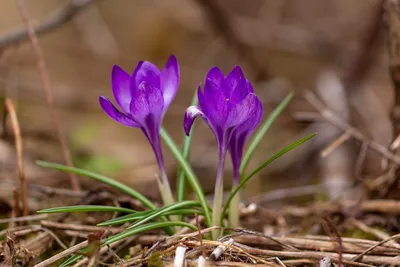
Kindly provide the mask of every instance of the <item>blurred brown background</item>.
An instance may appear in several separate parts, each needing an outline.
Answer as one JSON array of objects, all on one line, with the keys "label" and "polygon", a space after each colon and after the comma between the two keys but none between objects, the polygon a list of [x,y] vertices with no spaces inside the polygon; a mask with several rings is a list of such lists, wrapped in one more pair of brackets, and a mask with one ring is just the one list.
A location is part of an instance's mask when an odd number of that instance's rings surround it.
[{"label": "blurred brown background", "polygon": [[[180,144],[183,134],[183,114],[199,82],[203,81],[207,70],[216,64],[227,73],[236,63],[242,66],[264,104],[265,118],[291,90],[296,92],[296,98],[274,125],[258,149],[250,167],[255,167],[277,150],[313,131],[319,131],[318,137],[270,166],[246,188],[247,196],[263,193],[274,189],[313,184],[329,185],[311,190],[316,194],[328,192],[328,196],[335,196],[344,189],[352,190],[353,182],[357,180],[354,166],[360,150],[360,144],[350,140],[322,160],[319,152],[343,132],[327,123],[300,123],[293,120],[296,112],[314,110],[302,96],[304,89],[313,89],[326,104],[344,120],[359,128],[367,137],[388,148],[395,136],[390,116],[394,100],[394,92],[389,73],[382,0],[253,0],[249,1],[231,0],[113,0],[74,1],[62,0],[25,0],[33,25],[39,25],[68,9],[68,4],[85,5],[56,27],[38,36],[50,74],[57,108],[70,145],[75,165],[109,175],[153,196],[157,195],[153,177],[157,170],[153,154],[142,133],[137,129],[130,129],[115,123],[102,112],[98,104],[98,95],[111,97],[110,76],[112,65],[117,64],[128,70],[133,70],[138,60],[149,60],[162,67],[171,53],[177,55],[181,69],[181,83],[179,92],[164,121],[164,125],[171,133],[176,142]],[[36,167],[33,161],[40,159],[62,163],[61,151],[49,114],[35,56],[29,39],[24,38],[17,42],[8,42],[11,34],[24,28],[15,0],[2,0],[0,6],[0,96],[10,96],[17,106],[24,145],[26,175],[29,183],[66,188],[70,186],[66,175]],[[194,167],[207,191],[211,194],[217,157],[214,137],[204,123],[199,121],[196,126],[191,159]],[[0,140],[0,196],[8,200],[17,177],[13,141]],[[385,167],[378,153],[370,152],[367,158],[367,168],[362,168],[365,175],[378,176]],[[166,148],[165,156],[172,180],[177,166]],[[98,185],[91,180],[81,178],[84,189]],[[230,164],[228,160],[226,180],[230,179]]]}]

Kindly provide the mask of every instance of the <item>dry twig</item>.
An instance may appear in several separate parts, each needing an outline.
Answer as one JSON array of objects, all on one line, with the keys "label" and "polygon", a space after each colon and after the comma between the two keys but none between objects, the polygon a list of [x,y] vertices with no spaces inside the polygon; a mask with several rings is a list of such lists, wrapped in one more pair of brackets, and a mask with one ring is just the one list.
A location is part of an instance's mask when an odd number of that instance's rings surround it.
[{"label": "dry twig", "polygon": [[21,217],[13,218],[0,219],[0,224],[4,223],[15,222],[22,222],[35,221],[42,220],[48,217],[48,215],[46,214],[37,214],[33,215]]},{"label": "dry twig", "polygon": [[249,46],[239,39],[231,25],[230,21],[229,16],[218,3],[217,1],[211,0],[196,0],[201,5],[205,12],[209,17],[209,19],[217,32],[221,34],[225,38],[228,45],[231,45],[239,57],[240,58],[245,60],[248,66],[251,70],[253,74],[256,81],[265,80],[268,76],[266,70],[262,68],[257,60],[254,55],[252,50]]},{"label": "dry twig", "polygon": [[[351,218],[347,220],[347,221],[354,226],[365,232],[373,235],[382,240],[386,240],[392,238],[388,234],[378,229],[372,228],[360,221],[353,218]],[[387,242],[387,243],[399,249],[400,249],[400,245],[396,242],[393,240],[391,240]]]},{"label": "dry twig", "polygon": [[61,252],[45,260],[40,263],[35,265],[34,267],[45,267],[50,265],[57,261],[74,253],[84,248],[88,245],[88,241],[87,240],[80,243]]},{"label": "dry twig", "polygon": [[324,120],[328,122],[342,130],[349,133],[352,137],[358,140],[363,143],[367,144],[374,150],[379,153],[384,157],[390,160],[399,165],[400,165],[400,157],[396,155],[391,152],[385,147],[379,144],[368,138],[362,133],[357,129],[353,127],[346,122],[342,120],[331,111],[319,100],[315,94],[310,91],[306,91],[304,95],[306,99],[313,107],[317,109]]},{"label": "dry twig", "polygon": [[[22,200],[23,216],[28,216],[29,212],[28,200],[28,196],[25,176],[24,172],[23,159],[23,152],[21,132],[18,120],[15,109],[13,103],[10,99],[5,99],[5,113],[9,116],[11,123],[12,129],[14,134],[17,159],[18,173]],[[5,128],[3,130],[5,133]]]},{"label": "dry twig", "polygon": [[[94,2],[94,0],[71,0],[63,7],[59,8],[48,16],[43,23],[37,25],[33,25],[33,30],[35,34],[40,35],[49,32],[53,31],[72,19],[73,17]],[[0,37],[0,46],[7,46],[21,42],[26,40],[30,38],[28,30],[25,28],[10,32]]]},{"label": "dry twig", "polygon": [[[90,232],[103,231],[105,228],[103,227],[94,226],[90,225],[83,225],[67,223],[61,223],[49,221],[44,221],[44,220],[40,222],[43,227],[66,230],[70,230],[82,232],[82,231],[86,232]],[[106,229],[112,233],[114,234],[117,233],[121,232],[125,229],[121,228],[111,227],[107,227]]]},{"label": "dry twig", "polygon": [[[63,131],[58,114],[54,106],[54,101],[53,92],[48,71],[42,50],[35,32],[30,22],[29,15],[27,10],[24,4],[24,0],[17,0],[19,10],[23,21],[27,30],[27,33],[30,39],[36,55],[38,67],[40,71],[44,90],[46,95],[46,99],[48,106],[50,115],[52,119],[53,123],[58,135],[62,151],[63,157],[65,162],[67,166],[72,166],[72,162],[70,152],[67,143],[66,138]],[[70,173],[70,180],[72,188],[76,191],[80,191],[80,185],[76,175]]]}]

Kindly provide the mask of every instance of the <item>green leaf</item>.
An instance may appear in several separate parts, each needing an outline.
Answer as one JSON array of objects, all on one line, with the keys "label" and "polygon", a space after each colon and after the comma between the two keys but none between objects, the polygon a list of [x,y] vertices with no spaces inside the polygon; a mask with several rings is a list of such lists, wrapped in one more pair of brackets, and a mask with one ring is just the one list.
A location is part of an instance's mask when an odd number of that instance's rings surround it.
[{"label": "green leaf", "polygon": [[227,201],[224,206],[221,217],[221,224],[222,226],[222,222],[226,215],[226,212],[232,200],[237,193],[252,177],[271,163],[291,150],[304,143],[316,135],[318,133],[313,133],[302,139],[298,141],[291,144],[283,149],[263,163],[251,173],[251,174],[241,181],[239,185],[231,192]]},{"label": "green leaf", "polygon": [[105,245],[108,245],[112,243],[120,240],[127,237],[146,231],[163,228],[167,227],[176,226],[187,227],[195,231],[199,230],[193,225],[185,222],[177,221],[170,221],[168,222],[159,222],[151,223],[126,230],[126,231],[119,233],[111,237],[106,239]]},{"label": "green leaf", "polygon": [[116,174],[122,171],[123,170],[123,166],[122,162],[118,159],[114,157],[106,156],[101,156],[95,155],[97,156],[81,157],[75,157],[74,161],[74,165],[78,168],[80,168],[97,173],[102,173],[107,175],[111,175]]},{"label": "green leaf", "polygon": [[175,203],[171,205],[166,206],[157,210],[152,211],[152,213],[148,215],[144,218],[140,220],[139,220],[132,225],[126,229],[130,229],[138,226],[162,215],[164,215],[165,212],[172,211],[172,210],[187,207],[200,206],[200,203],[197,201],[183,201],[181,202]]},{"label": "green leaf", "polygon": [[112,212],[131,213],[135,213],[136,211],[131,209],[119,207],[109,206],[89,205],[79,205],[75,206],[71,206],[57,207],[49,208],[37,211],[37,213],[51,213],[80,212]]},{"label": "green leaf", "polygon": [[[137,212],[139,213],[125,215],[97,224],[97,226],[108,226],[122,224],[128,222],[133,222],[133,221],[142,219],[149,215],[148,214],[148,213],[144,214]],[[165,216],[176,215],[193,215],[196,213],[199,215],[203,215],[203,212],[195,209],[180,209],[176,210],[168,211],[162,214]]]},{"label": "green leaf", "polygon": [[[185,222],[177,221],[171,221],[167,222],[159,222],[151,223],[134,228],[117,234],[106,239],[102,246],[109,245],[113,243],[133,235],[147,231],[164,228],[178,226],[183,227],[187,227],[193,230],[193,231],[197,231],[197,228],[193,225]],[[71,257],[70,258],[60,265],[60,267],[65,267],[72,264],[78,260],[82,258],[82,256],[80,255],[76,255]],[[84,249],[80,251],[84,254],[87,249]]]},{"label": "green leaf", "polygon": [[294,93],[292,92],[277,106],[262,125],[255,135],[248,148],[243,158],[240,168],[240,177],[244,177],[244,173],[247,166],[250,160],[253,155],[256,148],[259,144],[266,133],[269,130],[273,123],[276,119],[286,107],[294,96]]},{"label": "green leaf", "polygon": [[[74,173],[78,175],[85,176],[101,182],[109,185],[131,196],[141,202],[142,204],[150,209],[155,209],[157,208],[151,201],[141,194],[135,190],[130,187],[108,177],[92,172],[74,167],[69,167],[61,164],[53,163],[42,161],[35,162],[40,166],[52,169],[60,170],[61,171]],[[173,233],[173,229],[166,229],[167,233],[171,234]],[[164,221],[167,221],[167,218],[164,217],[160,218]]]},{"label": "green leaf", "polygon": [[[179,202],[185,200],[186,186],[186,182],[185,173],[182,167],[178,166],[177,175],[177,189],[176,196],[177,202]],[[184,133],[182,148],[181,153],[183,158],[189,161],[189,156],[193,135],[193,126],[189,136],[185,135]],[[194,106],[198,104],[197,93],[197,89],[191,101],[191,106]],[[183,221],[183,216],[182,219]]]},{"label": "green leaf", "polygon": [[135,190],[130,187],[110,178],[96,173],[81,169],[73,167],[69,167],[61,164],[53,163],[42,161],[35,162],[40,166],[52,169],[54,169],[66,172],[74,173],[78,175],[85,176],[101,182],[109,185],[127,194],[140,201],[142,204],[151,209],[155,209],[156,207],[151,201],[141,194]]},{"label": "green leaf", "polygon": [[204,213],[205,219],[207,226],[211,227],[212,225],[211,216],[207,202],[202,188],[192,168],[186,159],[182,155],[179,150],[177,146],[164,128],[161,128],[160,133],[161,136],[173,154],[181,168],[183,169],[190,184],[198,199],[201,204]]}]

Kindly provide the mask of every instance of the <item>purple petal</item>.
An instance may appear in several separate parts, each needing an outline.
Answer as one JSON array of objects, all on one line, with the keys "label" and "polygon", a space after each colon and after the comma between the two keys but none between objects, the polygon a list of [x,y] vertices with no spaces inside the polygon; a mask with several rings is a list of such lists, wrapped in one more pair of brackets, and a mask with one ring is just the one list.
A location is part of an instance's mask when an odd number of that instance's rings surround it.
[{"label": "purple petal", "polygon": [[195,119],[199,116],[211,127],[209,123],[208,119],[202,111],[196,106],[191,106],[186,110],[184,120],[184,129],[187,136],[189,136],[190,132],[191,129]]},{"label": "purple petal", "polygon": [[243,123],[248,119],[252,119],[251,115],[254,114],[255,110],[256,109],[258,104],[258,100],[257,96],[253,93],[250,93],[240,102],[233,107],[229,112],[229,113],[225,126],[227,128],[237,126]]},{"label": "purple petal", "polygon": [[207,104],[205,98],[205,97],[201,89],[201,84],[199,84],[197,92],[198,101],[200,108],[207,117],[208,115]]},{"label": "purple petal", "polygon": [[223,85],[224,95],[225,93],[226,98],[236,101],[234,104],[238,103],[241,100],[248,94],[247,86],[245,77],[240,66],[235,66],[225,79]]},{"label": "purple petal", "polygon": [[247,89],[249,93],[254,93],[254,89],[251,83],[251,82],[246,79]]},{"label": "purple petal", "polygon": [[234,169],[234,185],[237,185],[240,181],[240,168],[243,152],[246,137],[246,133],[242,133],[234,132],[231,137],[231,139],[229,142],[229,151],[231,156],[233,171]]},{"label": "purple petal", "polygon": [[250,116],[250,118],[240,125],[236,127],[233,133],[229,142],[229,149],[231,156],[232,163],[234,171],[234,184],[238,185],[240,177],[239,171],[241,163],[243,152],[244,147],[247,140],[257,127],[261,121],[263,111],[262,108],[262,103],[257,98],[257,103],[256,107],[253,112]]},{"label": "purple petal", "polygon": [[134,127],[136,128],[141,126],[137,123],[137,122],[130,118],[126,115],[117,110],[115,107],[106,97],[100,96],[99,98],[99,102],[102,108],[107,115],[114,120],[126,126],[130,127]]},{"label": "purple petal", "polygon": [[177,92],[179,86],[180,74],[179,65],[175,56],[171,55],[160,75],[160,78],[161,88],[163,92],[164,103],[164,107],[166,110],[174,98]]},{"label": "purple petal", "polygon": [[125,113],[129,113],[129,107],[131,100],[131,83],[132,81],[130,75],[117,65],[114,65],[112,71],[111,77],[112,89],[114,97],[117,103]]},{"label": "purple petal", "polygon": [[[135,91],[138,86],[144,82],[145,82],[152,85],[153,87],[157,88],[161,88],[160,85],[160,71],[153,63],[146,61],[143,61],[139,62],[133,73],[132,78],[134,82],[134,86],[132,91]],[[133,92],[132,92],[132,96],[135,93]]]},{"label": "purple petal", "polygon": [[[224,75],[222,71],[217,67],[212,67],[208,72],[206,76],[206,80],[210,80],[213,84],[215,84],[217,88],[221,88],[222,84],[224,80]],[[206,93],[206,88],[205,90],[205,95]]]},{"label": "purple petal", "polygon": [[132,118],[142,125],[144,126],[146,118],[149,114],[153,114],[156,119],[161,120],[163,110],[164,102],[162,94],[161,89],[153,86],[153,85],[146,82],[142,82],[136,89],[134,92],[130,106],[130,111]]},{"label": "purple petal", "polygon": [[204,105],[206,108],[207,116],[211,118],[212,121],[215,126],[219,126],[223,127],[224,124],[227,118],[228,112],[228,105],[227,101],[230,99],[226,99],[225,95],[224,95],[223,91],[216,87],[216,86],[212,81],[208,79],[204,86]]},{"label": "purple petal", "polygon": [[257,97],[256,105],[255,109],[253,111],[250,115],[248,120],[247,120],[238,127],[238,131],[241,132],[247,132],[248,135],[250,135],[257,127],[261,121],[263,111],[261,102]]}]

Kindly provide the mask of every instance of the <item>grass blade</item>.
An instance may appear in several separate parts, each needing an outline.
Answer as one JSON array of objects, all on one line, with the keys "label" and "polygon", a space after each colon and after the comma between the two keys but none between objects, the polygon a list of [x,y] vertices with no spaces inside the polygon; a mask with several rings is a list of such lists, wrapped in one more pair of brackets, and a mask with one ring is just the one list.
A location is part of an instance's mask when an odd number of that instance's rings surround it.
[{"label": "grass blade", "polygon": [[73,173],[91,178],[114,187],[115,188],[120,190],[120,191],[125,193],[140,201],[142,204],[150,209],[155,209],[156,207],[151,201],[141,194],[128,186],[121,183],[108,177],[88,171],[73,167],[69,167],[61,164],[53,163],[42,161],[35,162],[40,166],[52,169],[54,169],[66,172]]},{"label": "grass blade", "polygon": [[177,221],[170,221],[168,222],[159,222],[151,223],[130,229],[115,235],[106,239],[105,245],[107,245],[133,235],[146,231],[163,228],[167,227],[176,226],[187,227],[195,231],[199,230],[193,225],[185,222]]},{"label": "grass blade", "polygon": [[[88,177],[101,182],[109,185],[121,191],[122,192],[127,194],[140,201],[143,205],[152,210],[157,208],[151,201],[141,194],[135,190],[130,187],[119,182],[111,178],[92,172],[84,170],[74,167],[69,167],[61,164],[53,163],[42,161],[35,162],[40,166],[61,171],[74,173],[79,175]],[[165,229],[168,234],[172,234],[174,232],[173,229]],[[167,218],[164,217],[160,218],[164,221],[167,221]]]},{"label": "grass blade", "polygon": [[199,201],[202,207],[204,214],[206,223],[208,227],[212,226],[211,216],[207,202],[202,188],[192,168],[186,159],[183,157],[178,148],[165,129],[161,127],[160,134],[161,136],[177,160],[180,166],[184,171],[189,182]]},{"label": "grass blade", "polygon": [[318,133],[313,133],[302,139],[298,141],[291,144],[283,149],[263,163],[258,167],[248,176],[240,182],[240,183],[230,194],[228,199],[223,208],[223,210],[221,216],[221,226],[222,224],[223,219],[226,215],[226,212],[233,198],[239,191],[252,177],[271,163],[291,150],[304,143],[316,135]]},{"label": "grass blade", "polygon": [[[102,246],[109,245],[113,243],[133,235],[147,231],[163,228],[168,228],[176,226],[185,227],[187,227],[193,230],[193,231],[197,231],[197,228],[193,225],[185,222],[177,221],[169,221],[167,222],[160,222],[152,223],[140,226],[117,234],[106,239],[105,243],[102,244]],[[76,255],[71,257],[60,265],[60,267],[65,267],[70,265],[74,263],[78,260],[84,257],[80,255]],[[85,254],[86,249],[84,249],[80,251]]]},{"label": "grass blade", "polygon": [[[178,166],[177,175],[177,187],[176,198],[177,202],[179,202],[185,200],[186,186],[186,180],[185,173],[182,167]],[[189,135],[184,134],[182,148],[181,153],[183,158],[189,161],[189,156],[193,135],[193,126]],[[197,90],[196,90],[191,102],[191,106],[197,105],[198,103],[197,94]],[[183,221],[183,216],[182,219]]]},{"label": "grass blade", "polygon": [[88,205],[79,205],[75,206],[71,206],[57,207],[49,208],[37,211],[37,213],[45,214],[46,213],[62,213],[69,212],[67,213],[76,212],[110,212],[131,213],[136,213],[136,211],[131,209],[119,207],[110,206]]},{"label": "grass blade", "polygon": [[256,148],[268,130],[269,130],[273,123],[276,119],[286,107],[294,96],[293,92],[286,96],[285,98],[273,111],[268,117],[265,122],[261,125],[260,129],[257,131],[248,148],[243,158],[240,168],[240,177],[244,177],[244,173],[247,166],[250,160],[253,155]]},{"label": "grass blade", "polygon": [[139,220],[132,225],[126,229],[130,229],[136,227],[145,223],[164,214],[164,213],[168,211],[173,211],[171,210],[187,207],[200,206],[200,203],[197,201],[183,201],[181,202],[175,203],[171,205],[161,208],[152,212],[153,213],[146,216],[146,217],[140,220]]},{"label": "grass blade", "polygon": [[[145,218],[149,214],[142,214],[137,213],[133,214],[130,214],[122,216],[97,224],[97,226],[109,226],[122,224],[127,222],[131,222]],[[176,215],[193,215],[196,213],[199,215],[203,215],[203,212],[195,209],[180,209],[178,210],[174,210],[165,212],[163,216]]]}]

